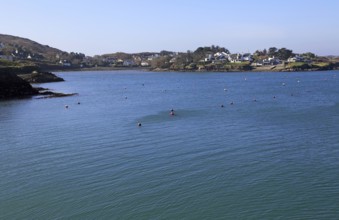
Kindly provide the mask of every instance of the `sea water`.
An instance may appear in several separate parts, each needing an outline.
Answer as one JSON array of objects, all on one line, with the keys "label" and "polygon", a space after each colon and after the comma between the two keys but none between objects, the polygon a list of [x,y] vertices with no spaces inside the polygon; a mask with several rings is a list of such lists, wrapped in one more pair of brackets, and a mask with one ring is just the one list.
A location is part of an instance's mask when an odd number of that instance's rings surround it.
[{"label": "sea water", "polygon": [[[339,71],[284,73],[182,73],[175,72],[155,73],[137,71],[103,72],[65,72],[56,74],[67,80],[63,82],[36,85],[49,88],[57,92],[79,94],[71,97],[42,99],[38,97],[0,102],[0,219],[339,219]],[[172,108],[175,115],[169,115]]]}]

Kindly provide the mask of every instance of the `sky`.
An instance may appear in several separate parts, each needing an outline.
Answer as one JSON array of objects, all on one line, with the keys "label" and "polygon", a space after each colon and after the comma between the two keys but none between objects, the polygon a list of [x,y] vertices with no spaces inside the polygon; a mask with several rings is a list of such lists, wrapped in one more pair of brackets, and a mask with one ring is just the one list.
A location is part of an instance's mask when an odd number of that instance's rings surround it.
[{"label": "sky", "polygon": [[134,53],[147,51],[152,52],[158,52],[164,50],[179,52],[190,50],[194,51],[197,47],[216,45],[229,49],[232,53],[251,52],[271,47],[292,49],[295,53],[311,52],[321,55],[339,55],[339,0],[333,0],[228,0],[173,0],[169,1],[151,0],[62,0],[55,1],[37,0],[0,0],[0,33],[22,37],[69,52],[81,52],[91,56],[109,53],[120,52]]}]

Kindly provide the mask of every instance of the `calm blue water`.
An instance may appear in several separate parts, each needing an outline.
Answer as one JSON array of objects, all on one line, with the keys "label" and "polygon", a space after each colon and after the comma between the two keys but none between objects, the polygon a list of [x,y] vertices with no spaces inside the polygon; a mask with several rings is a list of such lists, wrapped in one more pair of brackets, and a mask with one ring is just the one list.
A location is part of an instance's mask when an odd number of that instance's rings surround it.
[{"label": "calm blue water", "polygon": [[[38,85],[60,92],[78,92],[78,96],[48,99],[26,99],[0,102],[0,219],[339,219],[339,72],[261,73],[155,73],[126,71],[122,72],[81,72],[57,73],[67,82]],[[168,115],[171,108],[175,110],[176,116]],[[142,123],[141,127],[136,126],[138,122]]]}]

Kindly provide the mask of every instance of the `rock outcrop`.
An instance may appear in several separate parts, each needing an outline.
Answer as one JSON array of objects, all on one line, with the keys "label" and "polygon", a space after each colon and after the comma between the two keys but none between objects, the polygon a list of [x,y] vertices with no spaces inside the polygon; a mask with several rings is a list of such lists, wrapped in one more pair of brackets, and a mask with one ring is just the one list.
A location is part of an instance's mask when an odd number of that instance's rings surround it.
[{"label": "rock outcrop", "polygon": [[37,89],[33,88],[30,84],[16,75],[16,74],[8,72],[4,72],[0,70],[0,99],[14,98],[18,98],[28,96],[35,95],[39,93]]},{"label": "rock outcrop", "polygon": [[57,76],[52,73],[48,72],[41,72],[33,71],[32,73],[28,74],[20,74],[19,77],[20,77],[26,81],[30,83],[41,83],[56,82],[60,82],[65,80]]}]

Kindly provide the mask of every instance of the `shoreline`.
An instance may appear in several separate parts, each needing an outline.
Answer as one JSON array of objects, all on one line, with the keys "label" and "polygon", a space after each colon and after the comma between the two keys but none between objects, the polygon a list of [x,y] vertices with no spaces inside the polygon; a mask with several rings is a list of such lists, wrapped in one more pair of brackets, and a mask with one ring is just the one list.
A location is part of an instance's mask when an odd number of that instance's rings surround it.
[{"label": "shoreline", "polygon": [[330,71],[339,70],[339,68],[325,69],[318,68],[302,69],[280,68],[271,68],[274,66],[268,66],[270,67],[257,68],[257,67],[250,70],[236,70],[238,69],[228,70],[223,69],[217,70],[211,70],[201,69],[203,70],[196,69],[198,70],[178,69],[179,70],[164,68],[154,68],[156,69],[141,67],[110,67],[88,68],[80,68],[58,69],[47,69],[47,71],[52,72],[76,72],[97,71],[130,71],[151,72],[193,72],[202,73],[207,72],[205,73],[212,72],[235,72],[233,73],[240,72],[294,72],[305,72],[326,71]]},{"label": "shoreline", "polygon": [[[77,95],[76,93],[66,94],[48,91],[48,89],[41,89],[33,87],[32,84],[39,82],[47,83],[50,82],[64,81],[54,76],[57,78],[46,77],[46,73],[42,73],[45,75],[40,75],[35,73],[20,75],[22,69],[14,68],[5,68],[0,71],[1,78],[0,83],[4,88],[0,91],[0,100],[39,96],[45,98],[63,97]],[[55,69],[51,70],[45,69],[49,72],[68,72],[113,71],[124,71],[155,72],[169,72],[206,73],[257,73],[261,72],[266,73],[284,72],[289,73],[307,72],[328,71],[338,71],[339,67],[328,68],[324,69],[320,68],[296,69],[286,68],[282,66],[277,67],[275,66],[266,66],[262,67],[252,67],[252,69],[230,69],[232,70],[218,69],[209,70],[203,69],[181,69],[177,70],[171,69],[164,69],[156,68],[156,69],[141,67],[113,67],[79,68]],[[30,75],[38,75],[36,79]]]}]

